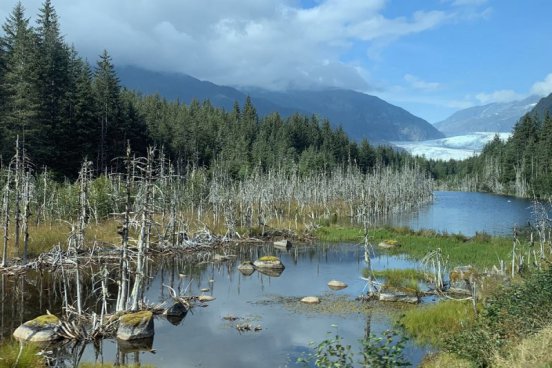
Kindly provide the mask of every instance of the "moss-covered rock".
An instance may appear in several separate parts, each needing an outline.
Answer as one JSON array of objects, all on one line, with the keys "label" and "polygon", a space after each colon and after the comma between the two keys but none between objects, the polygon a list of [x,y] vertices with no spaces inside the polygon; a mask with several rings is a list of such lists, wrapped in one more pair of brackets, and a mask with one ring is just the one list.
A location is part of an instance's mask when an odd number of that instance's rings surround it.
[{"label": "moss-covered rock", "polygon": [[255,268],[259,270],[268,269],[276,269],[283,270],[285,267],[278,257],[272,256],[265,256],[260,258],[253,263]]},{"label": "moss-covered rock", "polygon": [[59,339],[60,337],[58,333],[60,325],[60,321],[59,318],[53,315],[48,314],[39,316],[32,320],[26,322],[20,326],[14,331],[13,335],[16,339],[35,342],[44,342],[53,341]]},{"label": "moss-covered rock", "polygon": [[139,311],[141,312],[129,313],[124,315],[119,318],[119,326],[117,332],[117,338],[123,340],[128,340],[141,339],[154,336],[154,326],[153,315],[151,311]]}]

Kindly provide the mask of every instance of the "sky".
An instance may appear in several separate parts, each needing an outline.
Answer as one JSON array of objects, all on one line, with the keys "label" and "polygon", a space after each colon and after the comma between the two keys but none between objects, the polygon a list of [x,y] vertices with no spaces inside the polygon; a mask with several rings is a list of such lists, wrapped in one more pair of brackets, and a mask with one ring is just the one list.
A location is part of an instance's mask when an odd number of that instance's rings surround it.
[{"label": "sky", "polygon": [[[443,120],[457,110],[477,105],[521,99],[533,94],[544,96],[552,92],[552,50],[550,46],[552,1],[544,0],[222,0],[51,0],[59,16],[64,40],[74,45],[82,56],[93,64],[103,50],[107,49],[116,65],[135,65],[152,70],[183,73],[219,84],[240,87],[260,87],[275,90],[336,87],[351,89],[377,96],[433,123]],[[22,0],[27,16],[34,20],[42,1]],[[3,23],[16,4],[16,0],[1,0],[0,17]]]}]

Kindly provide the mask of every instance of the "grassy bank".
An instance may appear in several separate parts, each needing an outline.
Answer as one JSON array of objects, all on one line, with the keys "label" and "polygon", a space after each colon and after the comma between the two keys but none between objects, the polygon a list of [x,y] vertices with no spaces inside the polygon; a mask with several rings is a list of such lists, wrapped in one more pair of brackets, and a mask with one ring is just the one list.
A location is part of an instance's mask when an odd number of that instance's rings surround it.
[{"label": "grassy bank", "polygon": [[[404,254],[419,261],[430,251],[440,248],[445,256],[452,265],[472,265],[479,268],[488,268],[499,264],[500,260],[507,261],[511,256],[512,240],[504,237],[492,237],[486,234],[479,234],[473,237],[468,237],[458,234],[445,234],[427,230],[414,231],[407,228],[396,228],[385,227],[370,230],[369,235],[372,243],[377,244],[383,240],[394,239],[401,245],[395,248],[387,249],[380,251],[389,254]],[[315,234],[321,241],[333,241],[362,242],[364,235],[363,230],[359,228],[334,226],[318,228]]]}]

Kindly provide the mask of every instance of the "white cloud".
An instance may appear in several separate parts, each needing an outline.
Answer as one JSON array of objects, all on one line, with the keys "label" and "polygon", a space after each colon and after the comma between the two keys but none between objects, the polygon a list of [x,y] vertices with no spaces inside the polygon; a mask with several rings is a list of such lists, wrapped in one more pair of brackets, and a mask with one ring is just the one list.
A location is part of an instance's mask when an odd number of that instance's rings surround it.
[{"label": "white cloud", "polygon": [[437,82],[428,82],[421,79],[413,75],[409,74],[405,74],[404,76],[404,80],[409,83],[410,86],[415,89],[428,91],[432,91],[437,89],[442,86]]},{"label": "white cloud", "polygon": [[551,73],[547,75],[543,81],[539,81],[534,83],[531,89],[531,93],[540,96],[548,96],[551,92],[552,94],[552,73]]},{"label": "white cloud", "polygon": [[482,104],[497,103],[501,103],[510,102],[523,99],[525,96],[516,92],[512,90],[499,90],[489,93],[479,93],[474,97]]},{"label": "white cloud", "polygon": [[[449,19],[449,15],[442,11],[418,11],[395,18],[383,16],[386,0],[320,0],[308,9],[300,8],[298,0],[212,0],[208,2],[193,0],[162,0],[154,1],[116,0],[58,0],[53,2],[61,19],[62,31],[69,42],[73,43],[83,56],[93,63],[104,48],[110,52],[116,64],[133,64],[156,70],[182,72],[220,84],[260,86],[265,88],[308,87],[323,85],[367,90],[371,88],[364,76],[370,74],[361,65],[341,61],[354,45],[369,49],[373,44],[384,45],[401,37],[435,28]],[[0,15],[5,19],[17,0],[5,0],[0,3]],[[29,0],[23,2],[29,16],[35,17],[40,3]]]}]

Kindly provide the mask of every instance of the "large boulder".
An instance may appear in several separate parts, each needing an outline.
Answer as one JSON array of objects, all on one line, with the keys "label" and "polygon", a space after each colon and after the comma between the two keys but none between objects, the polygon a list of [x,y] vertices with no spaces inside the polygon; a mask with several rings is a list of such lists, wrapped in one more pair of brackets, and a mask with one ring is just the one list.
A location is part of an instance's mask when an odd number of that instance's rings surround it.
[{"label": "large boulder", "polygon": [[58,317],[48,314],[39,316],[32,320],[28,321],[21,325],[14,331],[13,336],[18,339],[33,342],[47,342],[56,340],[60,338],[59,334],[58,334],[61,323]]},{"label": "large boulder", "polygon": [[124,315],[119,318],[119,326],[117,332],[117,338],[121,340],[131,340],[148,338],[154,336],[154,323],[152,311],[139,311],[141,312],[129,313]]}]

